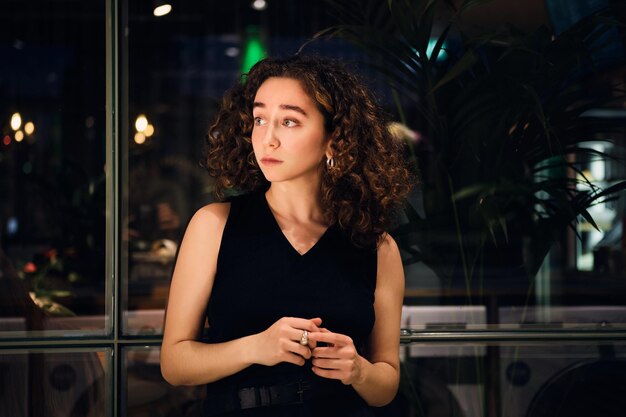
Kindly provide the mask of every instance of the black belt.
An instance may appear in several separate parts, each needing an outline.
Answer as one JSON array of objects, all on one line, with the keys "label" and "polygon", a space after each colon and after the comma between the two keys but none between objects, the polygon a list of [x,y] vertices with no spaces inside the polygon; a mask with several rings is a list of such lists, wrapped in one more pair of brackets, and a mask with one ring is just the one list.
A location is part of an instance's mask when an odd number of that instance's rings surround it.
[{"label": "black belt", "polygon": [[279,385],[248,387],[233,391],[223,392],[210,392],[207,397],[204,403],[204,416],[213,416],[235,411],[260,407],[266,407],[280,405],[293,405],[302,404],[310,398],[311,385],[311,381],[299,381],[297,382]]}]

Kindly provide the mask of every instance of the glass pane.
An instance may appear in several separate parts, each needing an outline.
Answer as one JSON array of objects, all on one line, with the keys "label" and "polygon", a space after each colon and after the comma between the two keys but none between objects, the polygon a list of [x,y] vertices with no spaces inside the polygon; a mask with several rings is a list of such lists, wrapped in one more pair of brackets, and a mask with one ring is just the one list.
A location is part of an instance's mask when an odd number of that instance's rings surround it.
[{"label": "glass pane", "polygon": [[[188,0],[176,2],[169,15],[155,18],[150,3],[129,2],[128,61],[123,61],[128,74],[128,109],[126,130],[122,146],[124,150],[122,204],[123,229],[122,258],[126,311],[123,317],[123,330],[126,335],[161,333],[163,317],[175,255],[187,222],[196,210],[212,201],[210,179],[199,163],[203,156],[205,135],[226,90],[234,84],[249,61],[261,58],[249,52],[257,47],[272,55],[292,54],[314,33],[330,22],[320,2],[274,2],[264,10],[254,10],[249,2],[208,3]],[[317,45],[318,50],[328,55],[354,56],[355,50],[344,43],[330,42]]]},{"label": "glass pane", "polygon": [[25,351],[16,352],[0,351],[0,416],[21,417],[106,417],[110,411],[110,383],[107,383],[111,353],[109,349],[98,351],[74,350],[75,351],[60,350],[55,352]]},{"label": "glass pane", "polygon": [[0,126],[2,139],[0,147],[0,337],[19,337],[25,331],[87,329],[96,329],[102,334],[105,326],[105,88],[105,1],[23,1],[0,1],[0,49],[3,63],[0,67]]},{"label": "glass pane", "polygon": [[403,357],[400,393],[392,405],[397,416],[444,417],[551,417],[556,416],[583,417],[599,415],[610,417],[622,416],[626,403],[623,393],[626,392],[626,344],[615,342],[599,343],[543,343],[449,344],[432,344],[416,343],[401,347]]},{"label": "glass pane", "polygon": [[[557,331],[580,330],[615,330],[626,325],[626,307],[615,305],[604,305],[600,304],[593,306],[539,306],[509,305],[501,306],[485,305],[413,306],[403,306],[401,327],[414,331],[439,331],[488,330],[498,329],[507,330],[544,330]],[[485,324],[495,322],[499,324]]]},{"label": "glass pane", "polygon": [[[626,18],[623,2],[604,2],[550,0],[482,5],[464,15],[456,33],[449,33],[443,44],[447,53],[431,70],[420,68],[405,73],[405,82],[418,85],[429,75],[449,74],[448,88],[424,87],[434,104],[416,98],[405,110],[408,124],[417,139],[413,147],[420,174],[420,184],[410,198],[406,216],[392,233],[398,242],[405,262],[406,286],[406,305],[416,306],[414,320],[431,328],[530,328],[551,330],[568,327],[606,329],[626,326],[626,246],[623,230],[626,214],[624,130],[626,114],[622,97],[612,86],[622,85],[626,68],[626,44],[621,24]],[[513,35],[517,46],[505,41],[506,47],[497,46],[503,33]],[[460,61],[477,51],[482,57],[473,65]],[[600,10],[615,23],[601,23],[594,14]],[[382,10],[380,20],[399,21]],[[430,41],[442,33],[436,21]],[[448,70],[456,67],[468,68],[460,75]],[[508,24],[520,29],[509,33],[502,28]],[[387,68],[397,65],[397,58],[390,58]],[[580,59],[561,64],[580,52]],[[484,44],[482,35],[495,41]],[[423,25],[414,29],[422,36]],[[586,41],[573,43],[572,36]],[[576,106],[580,113],[568,113]]]},{"label": "glass pane", "polygon": [[162,379],[159,362],[160,349],[156,347],[130,347],[124,349],[122,370],[123,396],[121,404],[121,416],[136,417],[198,416],[205,388],[201,386],[189,387],[173,387]]},{"label": "glass pane", "polygon": [[[524,54],[529,50],[548,44],[576,20],[593,12],[581,2],[565,13],[560,0],[550,0],[546,11],[536,3],[492,6],[500,11],[488,23],[477,14],[468,14],[466,24],[493,35],[498,27],[525,15],[523,49],[510,51],[514,63],[496,59],[502,51],[496,48],[485,53],[491,73],[481,67],[442,92],[436,109],[423,109],[429,101],[412,98],[408,87],[392,92],[384,76],[362,64],[354,70],[367,77],[393,122],[398,138],[406,142],[420,172],[420,182],[409,199],[408,216],[401,216],[398,227],[390,231],[398,242],[405,265],[406,287],[405,304],[433,312],[412,321],[432,329],[488,329],[529,327],[548,330],[563,327],[607,329],[626,325],[622,305],[626,305],[625,244],[621,227],[626,213],[624,192],[614,194],[615,200],[588,206],[599,230],[581,216],[573,229],[551,229],[535,220],[543,212],[539,207],[563,203],[537,192],[524,195],[506,192],[562,181],[552,196],[570,192],[563,182],[585,191],[584,177],[594,186],[607,187],[626,177],[623,159],[624,120],[626,113],[620,99],[589,111],[589,123],[576,122],[585,136],[575,144],[597,153],[518,162],[516,149],[507,149],[506,160],[499,159],[500,148],[517,129],[518,105],[535,115],[533,102],[493,81],[514,76],[522,90],[529,84],[538,90],[528,97],[552,97],[552,79],[549,70],[534,75],[545,83],[524,78],[531,70],[514,73],[513,68],[534,68],[532,60],[546,52]],[[331,18],[324,2],[272,1],[265,10],[253,10],[246,1],[215,5],[204,2],[180,1],[167,16],[155,17],[147,4],[129,3],[128,68],[128,104],[123,155],[123,250],[124,332],[128,334],[159,332],[174,258],[187,219],[200,207],[210,201],[211,183],[199,166],[205,134],[224,92],[245,69],[249,51],[256,49],[271,55],[291,55],[316,32],[353,15],[347,9]],[[577,78],[576,90],[597,94],[623,82],[625,49],[623,40],[612,29],[605,38],[612,52],[592,56],[596,73],[587,68],[561,74],[558,79]],[[406,66],[374,57],[340,39],[309,44],[305,50],[358,62],[373,60],[388,71]],[[430,74],[437,80],[465,56],[464,40],[452,30]],[[481,205],[481,199],[455,199],[454,192],[488,184],[512,184],[492,205]],[[483,109],[469,99],[493,106],[493,117],[474,116],[470,128],[454,131],[455,115]],[[554,109],[550,101],[543,102],[547,117],[557,121],[580,97],[574,94],[556,99],[564,108]],[[554,60],[569,56],[566,41],[553,44]],[[423,115],[436,110],[443,121],[438,132]],[[443,29],[444,12],[430,35],[432,48]],[[405,83],[420,85],[424,79],[407,71],[401,73]],[[548,217],[548,226],[563,222],[568,209]],[[371,8],[381,15],[369,22],[398,19],[382,15],[387,8]],[[614,6],[606,12],[622,22],[623,10]],[[467,97],[463,82],[470,83],[480,95]],[[541,133],[543,125],[533,118],[529,132]],[[548,24],[554,33],[545,30],[533,35],[533,29]],[[406,48],[406,62],[415,62],[412,48]],[[571,164],[568,169],[550,166],[564,160]],[[570,135],[571,126],[558,126],[564,137]],[[537,152],[547,152],[550,147],[537,144]],[[503,176],[510,167],[512,178]],[[610,124],[610,130],[595,129]],[[484,132],[494,133],[484,141]],[[382,51],[397,50],[383,45]],[[598,152],[610,155],[599,159]]]}]

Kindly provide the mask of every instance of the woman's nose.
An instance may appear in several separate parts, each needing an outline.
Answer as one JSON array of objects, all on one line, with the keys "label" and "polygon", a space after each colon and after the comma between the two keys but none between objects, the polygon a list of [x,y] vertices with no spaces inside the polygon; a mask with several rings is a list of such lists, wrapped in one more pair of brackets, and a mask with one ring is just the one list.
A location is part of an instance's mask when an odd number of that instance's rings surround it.
[{"label": "woman's nose", "polygon": [[267,126],[264,133],[263,142],[266,146],[275,147],[277,147],[280,143],[277,137],[276,136],[276,130],[275,125],[273,122],[269,122]]}]

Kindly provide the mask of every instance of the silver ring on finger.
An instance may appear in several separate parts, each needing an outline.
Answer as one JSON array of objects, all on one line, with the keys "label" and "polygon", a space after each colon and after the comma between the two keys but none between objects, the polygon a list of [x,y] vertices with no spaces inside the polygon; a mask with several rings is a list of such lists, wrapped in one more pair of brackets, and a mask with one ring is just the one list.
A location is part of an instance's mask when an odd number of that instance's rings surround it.
[{"label": "silver ring on finger", "polygon": [[304,330],[300,339],[299,343],[304,346],[308,345],[308,331],[306,330]]}]

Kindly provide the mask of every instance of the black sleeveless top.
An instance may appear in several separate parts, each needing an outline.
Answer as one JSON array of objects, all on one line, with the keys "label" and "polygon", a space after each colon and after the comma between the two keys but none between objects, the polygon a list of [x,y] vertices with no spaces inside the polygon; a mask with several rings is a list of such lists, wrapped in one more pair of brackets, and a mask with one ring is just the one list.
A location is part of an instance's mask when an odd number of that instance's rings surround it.
[{"label": "black sleeveless top", "polygon": [[[212,343],[224,342],[264,331],[282,317],[323,318],[322,326],[333,332],[344,334],[352,338],[360,354],[374,324],[374,292],[376,284],[377,257],[376,250],[355,247],[339,227],[331,225],[311,249],[302,255],[297,252],[283,234],[262,192],[231,198],[230,210],[223,234],[217,262],[216,274],[207,312],[209,326],[208,341]],[[333,409],[346,415],[348,410],[365,407],[365,403],[352,387],[335,380],[319,377],[312,372],[309,360],[303,367],[284,362],[273,366],[253,365],[238,373],[207,385],[209,391],[231,390],[251,386],[281,384],[302,380],[312,381],[314,395],[310,405],[323,414]],[[323,410],[323,403],[333,407]]]}]

